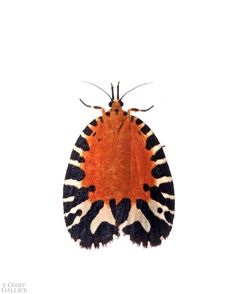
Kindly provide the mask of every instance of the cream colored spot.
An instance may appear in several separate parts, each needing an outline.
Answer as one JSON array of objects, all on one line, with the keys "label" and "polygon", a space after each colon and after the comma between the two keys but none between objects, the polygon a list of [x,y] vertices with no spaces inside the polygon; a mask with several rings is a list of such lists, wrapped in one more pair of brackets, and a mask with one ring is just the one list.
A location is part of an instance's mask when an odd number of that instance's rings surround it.
[{"label": "cream colored spot", "polygon": [[157,145],[152,148],[153,154],[154,154],[163,147],[161,146],[163,145],[159,144]]},{"label": "cream colored spot", "polygon": [[162,158],[164,159],[159,159],[155,161],[156,166],[157,165],[160,165],[166,163],[167,162],[166,158]]},{"label": "cream colored spot", "polygon": [[148,137],[154,134],[153,133],[151,130],[145,135]]},{"label": "cream colored spot", "polygon": [[83,202],[80,204],[72,208],[68,213],[64,214],[65,218],[66,217],[71,213],[75,214],[79,209],[83,212],[82,213],[80,216],[76,216],[76,217],[71,225],[67,226],[68,230],[72,228],[74,225],[78,224],[83,216],[87,214],[87,213],[91,207],[91,202],[87,200],[88,201]]},{"label": "cream colored spot", "polygon": [[81,133],[81,137],[85,138],[86,139],[87,139],[87,135],[83,132]]},{"label": "cream colored spot", "polygon": [[81,154],[85,151],[83,150],[75,145],[74,144],[73,150],[74,150],[81,155],[83,155]]},{"label": "cream colored spot", "polygon": [[[167,207],[168,206],[163,205],[156,201],[152,199],[151,198],[148,202],[149,207],[155,216],[156,216],[160,219],[164,220],[169,226],[172,226],[172,224],[167,221],[164,215],[165,212],[168,211],[173,214],[175,213]],[[158,212],[158,208],[161,208],[162,210],[162,212],[160,213]]]},{"label": "cream colored spot", "polygon": [[88,126],[92,131],[94,128],[94,126],[90,124]]},{"label": "cream colored spot", "polygon": [[111,211],[111,208],[107,205],[105,203],[102,209],[101,208],[98,214],[93,220],[93,221],[91,222],[90,229],[93,235],[94,234],[99,226],[102,222],[107,222],[112,225],[116,225],[114,224],[116,223]]},{"label": "cream colored spot", "polygon": [[72,166],[80,167],[80,163],[76,160],[74,160],[70,159],[69,162],[69,164],[74,165]]},{"label": "cream colored spot", "polygon": [[149,232],[151,228],[151,226],[148,220],[144,214],[143,214],[141,210],[136,207],[136,204],[133,204],[131,207],[127,220],[118,227],[121,229],[123,229],[125,226],[130,225],[137,221],[140,222],[140,223],[146,232]]},{"label": "cream colored spot", "polygon": [[175,196],[173,195],[169,195],[171,194],[161,192],[164,198],[169,199],[170,199],[174,200],[175,198]]},{"label": "cream colored spot", "polygon": [[67,185],[74,186],[78,188],[81,188],[81,182],[73,179],[68,179],[64,181],[64,184]]},{"label": "cream colored spot", "polygon": [[159,186],[161,184],[165,183],[172,182],[172,177],[164,176],[163,177],[156,179],[156,185]]},{"label": "cream colored spot", "polygon": [[72,202],[73,201],[75,197],[73,196],[69,196],[71,197],[64,198],[63,201],[64,202]]}]

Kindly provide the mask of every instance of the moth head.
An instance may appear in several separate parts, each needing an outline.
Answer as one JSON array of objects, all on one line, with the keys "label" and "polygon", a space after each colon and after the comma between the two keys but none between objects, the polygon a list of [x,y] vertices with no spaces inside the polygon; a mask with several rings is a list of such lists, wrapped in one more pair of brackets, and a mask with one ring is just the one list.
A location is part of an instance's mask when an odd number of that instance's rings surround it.
[{"label": "moth head", "polygon": [[114,108],[118,109],[116,108],[122,108],[124,104],[123,102],[117,99],[113,100],[112,99],[109,103],[109,107]]},{"label": "moth head", "polygon": [[109,103],[109,107],[111,107],[113,109],[117,109],[122,108],[123,104],[123,103],[120,98],[119,95],[119,86],[120,82],[118,82],[117,87],[116,100],[114,94],[114,88],[112,83],[111,86],[111,94],[112,94],[110,98],[111,98],[111,101]]}]

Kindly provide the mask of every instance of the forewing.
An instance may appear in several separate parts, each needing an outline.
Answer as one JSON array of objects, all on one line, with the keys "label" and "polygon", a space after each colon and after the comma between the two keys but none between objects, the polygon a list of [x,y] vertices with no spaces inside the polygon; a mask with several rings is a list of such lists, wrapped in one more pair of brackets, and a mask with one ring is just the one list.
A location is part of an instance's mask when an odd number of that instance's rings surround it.
[{"label": "forewing", "polygon": [[[98,248],[100,243],[105,244],[112,240],[114,234],[118,235],[118,230],[115,225],[115,221],[112,215],[110,207],[101,199],[91,201],[91,195],[95,192],[96,188],[94,185],[90,185],[84,186],[82,183],[86,176],[86,172],[83,168],[84,163],[89,158],[90,146],[95,143],[94,135],[102,129],[103,123],[102,117],[92,121],[84,130],[75,144],[70,159],[65,178],[64,187],[64,215],[67,228],[72,238],[79,243],[82,247],[89,248],[93,245]],[[107,222],[102,220],[108,220]]]},{"label": "forewing", "polygon": [[[142,182],[144,191],[149,194],[146,198],[137,196],[136,201],[133,201],[126,220],[120,225],[120,229],[122,229],[125,234],[130,235],[130,239],[134,242],[146,246],[150,245],[155,246],[160,244],[162,240],[168,236],[172,227],[174,215],[174,188],[170,170],[162,147],[160,143],[150,128],[139,119],[135,117],[131,117],[131,130],[132,146],[131,161],[134,166],[138,166],[142,156],[146,156],[146,164],[149,168],[151,160],[151,167],[148,171],[143,162],[143,167],[136,169],[137,178]],[[150,154],[150,158],[147,158],[146,154]],[[140,133],[142,137],[140,141]],[[145,173],[141,170],[145,169]],[[146,182],[153,183],[151,185]]]}]

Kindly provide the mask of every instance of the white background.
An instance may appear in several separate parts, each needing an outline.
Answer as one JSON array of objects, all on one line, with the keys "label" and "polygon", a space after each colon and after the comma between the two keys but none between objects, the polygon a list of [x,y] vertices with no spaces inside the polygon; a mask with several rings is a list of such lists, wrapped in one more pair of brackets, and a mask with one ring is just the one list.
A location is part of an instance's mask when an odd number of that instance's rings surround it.
[{"label": "white background", "polygon": [[[17,282],[26,283],[28,293],[164,293],[228,293],[236,293],[235,276],[236,269],[235,214],[236,197],[235,184],[236,144],[235,140],[236,56],[236,16],[235,1],[110,1],[22,1],[0,1],[0,116],[1,138],[0,167],[1,177],[0,214],[1,235],[0,268],[0,283]],[[62,206],[62,190],[65,171],[73,144],[86,124],[101,113],[95,110],[85,108],[79,101],[80,96],[89,104],[107,106],[109,98],[99,90],[81,82],[82,79],[93,82],[110,91],[110,82],[121,81],[121,93],[141,83],[154,81],[154,83],[136,90],[125,97],[125,108],[133,107],[146,108],[155,103],[155,109],[139,115],[154,131],[162,144],[166,145],[165,151],[174,179],[176,194],[176,217],[171,235],[159,248],[142,249],[123,237],[98,250],[83,250],[74,243],[65,228]]]}]

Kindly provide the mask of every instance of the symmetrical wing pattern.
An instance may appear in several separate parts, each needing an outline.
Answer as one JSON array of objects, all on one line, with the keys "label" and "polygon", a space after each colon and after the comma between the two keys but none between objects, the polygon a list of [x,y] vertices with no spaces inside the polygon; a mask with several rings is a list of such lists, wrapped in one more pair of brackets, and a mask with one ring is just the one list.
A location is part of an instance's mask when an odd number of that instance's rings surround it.
[{"label": "symmetrical wing pattern", "polygon": [[121,232],[130,236],[131,241],[144,246],[157,246],[168,236],[172,227],[174,215],[174,189],[170,171],[161,145],[152,131],[138,118],[129,115],[124,111],[117,113],[109,111],[104,115],[92,121],[84,130],[75,144],[69,161],[64,184],[64,215],[67,228],[72,238],[85,248],[97,247],[101,244],[105,244],[112,240],[115,235],[119,236]]}]

